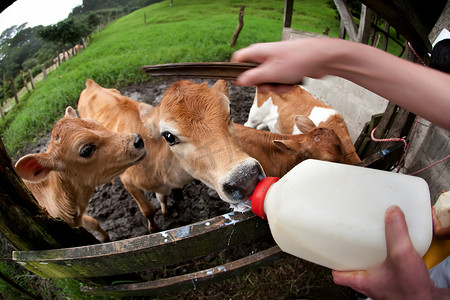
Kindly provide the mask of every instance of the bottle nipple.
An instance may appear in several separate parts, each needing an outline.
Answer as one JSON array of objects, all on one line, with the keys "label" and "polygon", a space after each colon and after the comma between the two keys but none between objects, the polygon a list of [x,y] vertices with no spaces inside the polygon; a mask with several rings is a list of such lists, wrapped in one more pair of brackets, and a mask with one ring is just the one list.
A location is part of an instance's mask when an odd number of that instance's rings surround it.
[{"label": "bottle nipple", "polygon": [[253,193],[249,198],[251,202],[251,206],[253,213],[265,220],[267,220],[267,218],[266,214],[264,210],[264,202],[267,192],[272,184],[278,181],[281,178],[275,177],[264,177],[257,185]]}]

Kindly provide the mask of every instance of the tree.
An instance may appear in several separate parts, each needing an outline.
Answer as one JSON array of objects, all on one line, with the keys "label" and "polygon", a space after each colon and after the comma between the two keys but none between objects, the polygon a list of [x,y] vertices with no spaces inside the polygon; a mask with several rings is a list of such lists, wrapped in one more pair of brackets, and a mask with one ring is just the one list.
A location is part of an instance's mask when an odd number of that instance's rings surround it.
[{"label": "tree", "polygon": [[24,27],[25,28],[27,23],[23,23],[22,25],[18,26],[19,25],[14,25],[4,30],[0,36],[0,60],[1,60],[5,57],[8,50],[9,50],[11,41],[17,33],[21,31]]},{"label": "tree", "polygon": [[101,17],[99,14],[92,12],[90,12],[86,18],[88,27],[92,32],[101,22]]},{"label": "tree", "polygon": [[23,62],[35,55],[42,47],[42,42],[36,35],[36,33],[42,26],[31,28],[25,28],[26,23],[19,26],[13,26],[3,32],[0,38],[0,73],[6,73],[7,78],[14,77],[19,74],[19,70],[23,68]]},{"label": "tree", "polygon": [[37,32],[39,36],[47,41],[55,43],[63,49],[66,47],[70,47],[80,42],[83,37],[87,36],[90,32],[89,28],[85,23],[78,21],[78,19],[71,18],[61,21],[55,25],[51,25],[44,28]]}]

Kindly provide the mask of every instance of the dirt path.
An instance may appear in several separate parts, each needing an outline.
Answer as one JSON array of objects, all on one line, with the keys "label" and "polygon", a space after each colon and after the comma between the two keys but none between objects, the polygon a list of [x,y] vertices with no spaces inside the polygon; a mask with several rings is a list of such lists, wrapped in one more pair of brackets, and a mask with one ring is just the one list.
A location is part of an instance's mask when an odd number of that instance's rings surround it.
[{"label": "dirt path", "polygon": [[[17,96],[20,102],[20,98],[23,94],[32,90],[32,86],[27,72],[25,76],[25,77],[27,81],[27,86],[22,88],[22,89],[17,92]],[[3,105],[4,106],[0,106],[0,110],[1,108],[5,113],[9,111],[15,103],[15,99],[13,96],[12,98],[8,98]],[[43,72],[41,72],[33,78],[33,80],[35,85],[40,81],[44,79],[44,75]],[[50,72],[51,72],[55,70],[58,66],[55,64],[46,69],[47,76]]]}]

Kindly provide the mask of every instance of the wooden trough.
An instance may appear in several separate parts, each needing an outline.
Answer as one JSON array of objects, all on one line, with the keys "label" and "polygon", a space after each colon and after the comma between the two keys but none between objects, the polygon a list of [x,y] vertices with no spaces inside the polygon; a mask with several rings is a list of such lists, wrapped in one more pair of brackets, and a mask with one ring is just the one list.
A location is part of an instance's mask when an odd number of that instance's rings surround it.
[{"label": "wooden trough", "polygon": [[[171,266],[182,263],[263,237],[271,239],[270,231],[267,222],[257,217],[250,211],[242,213],[233,212],[192,224],[144,236],[107,243],[99,243],[92,235],[82,228],[71,228],[64,222],[51,218],[42,210],[19,178],[0,139],[0,230],[8,239],[16,250],[13,253],[13,260],[32,272],[44,278],[75,278],[87,284],[81,289],[88,294],[119,297],[128,296],[150,296],[154,297],[178,292],[184,289],[195,288],[231,277],[280,258],[283,254],[279,248],[275,246],[221,265],[217,265],[201,271],[152,281],[143,280],[137,272]],[[372,146],[372,153],[358,165],[365,167],[375,166],[380,169],[388,169],[396,159],[385,159],[398,156],[402,149],[403,143],[395,143],[382,151]],[[358,140],[367,155],[371,142],[366,140],[367,132],[363,132]],[[248,65],[243,68],[239,65],[237,74],[252,66]],[[376,117],[376,123],[383,123],[380,117]],[[155,70],[144,66],[143,70]],[[224,68],[230,68],[230,64],[225,64]],[[234,68],[231,75],[236,76]],[[197,77],[206,75],[197,73]]]}]

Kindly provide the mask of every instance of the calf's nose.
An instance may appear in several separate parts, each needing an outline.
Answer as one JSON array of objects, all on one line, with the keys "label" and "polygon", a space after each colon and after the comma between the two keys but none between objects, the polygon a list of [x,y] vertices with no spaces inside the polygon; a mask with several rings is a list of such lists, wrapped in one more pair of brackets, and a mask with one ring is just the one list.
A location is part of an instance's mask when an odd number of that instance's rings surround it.
[{"label": "calf's nose", "polygon": [[135,134],[134,139],[134,143],[133,143],[135,148],[138,149],[140,149],[144,147],[144,142],[140,134]]},{"label": "calf's nose", "polygon": [[258,182],[265,176],[260,164],[255,161],[251,165],[244,168],[239,167],[238,169],[233,172],[233,176],[228,181],[224,183],[223,187],[223,191],[227,194],[228,197],[236,201],[243,201],[248,199],[248,198],[253,192]]}]

